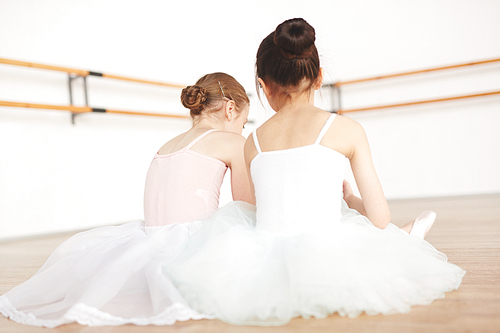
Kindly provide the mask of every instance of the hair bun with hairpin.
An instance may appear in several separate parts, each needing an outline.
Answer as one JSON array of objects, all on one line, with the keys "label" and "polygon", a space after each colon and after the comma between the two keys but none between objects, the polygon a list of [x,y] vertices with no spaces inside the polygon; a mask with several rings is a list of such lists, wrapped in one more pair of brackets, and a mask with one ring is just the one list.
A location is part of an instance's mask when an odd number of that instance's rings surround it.
[{"label": "hair bun with hairpin", "polygon": [[285,21],[276,28],[273,40],[275,45],[279,48],[286,58],[305,58],[311,53],[315,40],[315,29],[302,18],[296,18]]},{"label": "hair bun with hairpin", "polygon": [[196,115],[201,113],[205,106],[204,104],[208,97],[206,89],[199,86],[195,85],[193,86],[188,86],[182,90],[181,97],[181,101],[184,107],[190,109],[192,114]]}]

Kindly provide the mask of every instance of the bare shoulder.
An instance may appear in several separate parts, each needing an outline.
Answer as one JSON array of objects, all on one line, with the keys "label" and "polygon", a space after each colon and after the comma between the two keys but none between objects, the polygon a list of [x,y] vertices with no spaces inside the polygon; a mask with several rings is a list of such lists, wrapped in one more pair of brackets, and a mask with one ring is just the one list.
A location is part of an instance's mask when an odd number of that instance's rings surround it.
[{"label": "bare shoulder", "polygon": [[344,127],[350,130],[363,130],[362,126],[356,121],[348,117],[341,115],[337,115],[335,121],[333,122],[337,123],[343,127]]},{"label": "bare shoulder", "polygon": [[243,159],[243,152],[245,141],[245,137],[239,134],[231,132],[221,131],[218,131],[211,133],[211,140],[206,141],[205,149],[207,154],[224,162],[230,167],[236,162]]},{"label": "bare shoulder", "polygon": [[223,131],[216,131],[212,133],[207,137],[206,144],[213,154],[221,154],[221,157],[227,159],[235,153],[242,152],[245,142],[245,137],[239,134],[233,132]]},{"label": "bare shoulder", "polygon": [[212,133],[211,132],[213,140],[220,142],[223,145],[229,147],[238,147],[242,148],[245,143],[245,137],[240,134],[234,133],[235,132],[220,131],[216,131]]},{"label": "bare shoulder", "polygon": [[181,144],[187,133],[183,133],[166,142],[158,151],[158,154],[162,155],[163,154],[168,154],[178,150],[178,148]]},{"label": "bare shoulder", "polygon": [[366,135],[364,130],[361,124],[354,120],[350,118],[346,117],[342,115],[337,115],[335,120],[333,124],[328,131],[330,135],[336,137],[341,136],[347,138],[351,140],[358,139],[363,139]]},{"label": "bare shoulder", "polygon": [[356,121],[350,118],[338,114],[332,125],[328,130],[322,142],[326,146],[335,150],[341,153],[348,158],[351,159],[360,146],[364,146],[367,140],[365,132],[362,126]]}]

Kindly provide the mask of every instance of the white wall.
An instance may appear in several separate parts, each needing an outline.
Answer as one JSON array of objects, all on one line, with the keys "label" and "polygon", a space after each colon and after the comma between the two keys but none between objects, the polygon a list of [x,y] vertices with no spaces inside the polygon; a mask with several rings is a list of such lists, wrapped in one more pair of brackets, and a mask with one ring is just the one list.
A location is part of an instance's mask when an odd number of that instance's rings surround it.
[{"label": "white wall", "polygon": [[[375,1],[211,1],[170,2],[164,1],[62,1],[0,0],[0,57],[86,69],[127,76],[189,84],[207,72],[224,71],[236,77],[252,95],[251,117],[259,124],[272,113],[262,108],[256,96],[253,80],[255,52],[261,40],[286,18],[303,17],[316,28],[318,46],[329,82],[492,58],[500,57],[500,2],[496,1]],[[69,114],[63,112],[20,109],[0,107],[0,239],[117,223],[142,218],[142,199],[144,178],[152,156],[163,143],[189,127],[189,121],[99,114],[81,115],[72,126]],[[376,166],[387,196],[391,198],[426,197],[500,192],[500,135],[497,130],[500,119],[500,96],[481,99],[347,115],[362,123],[368,133]],[[345,87],[342,98],[345,108],[500,89],[500,64],[472,69]],[[186,114],[178,101],[179,90],[155,87],[89,77],[90,106],[97,107]],[[68,104],[67,77],[62,73],[0,65],[0,100],[61,104]],[[329,93],[322,90],[318,105],[329,107]],[[225,186],[222,201],[230,200],[229,189]],[[78,92],[77,104],[82,105],[82,95]]]}]

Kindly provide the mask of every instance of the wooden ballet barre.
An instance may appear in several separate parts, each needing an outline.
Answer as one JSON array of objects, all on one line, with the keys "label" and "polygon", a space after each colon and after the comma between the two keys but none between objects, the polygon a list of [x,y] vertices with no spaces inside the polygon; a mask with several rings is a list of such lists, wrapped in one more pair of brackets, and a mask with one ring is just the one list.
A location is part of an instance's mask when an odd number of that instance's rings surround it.
[{"label": "wooden ballet barre", "polygon": [[452,97],[435,99],[418,101],[402,103],[385,105],[376,106],[360,108],[350,109],[342,109],[336,112],[342,114],[352,112],[356,112],[374,110],[381,109],[398,107],[416,105],[431,103],[447,101],[464,99],[495,95],[500,93],[500,91],[492,91],[494,92],[481,93],[477,94],[456,96]]},{"label": "wooden ballet barre", "polygon": [[427,69],[414,71],[399,73],[386,75],[373,77],[359,79],[346,81],[341,81],[334,83],[330,84],[326,84],[325,86],[336,87],[351,84],[372,81],[390,78],[405,76],[416,74],[425,73],[443,70],[472,66],[491,63],[500,62],[500,58],[495,58],[497,59],[492,59],[488,60],[473,62],[460,64],[448,66],[439,67]]},{"label": "wooden ballet barre", "polygon": [[108,113],[130,115],[153,116],[158,117],[162,117],[184,119],[188,119],[190,116],[172,114],[152,113],[129,111],[118,110],[97,108],[86,107],[70,106],[59,105],[39,104],[26,103],[5,101],[0,101],[0,106],[13,107],[27,108],[42,109],[46,109],[66,111],[70,111],[74,114],[78,114],[95,112],[100,113]]},{"label": "wooden ballet barre", "polygon": [[98,72],[91,71],[71,68],[48,65],[27,62],[15,60],[0,58],[0,63],[5,64],[18,66],[50,70],[64,72],[84,77],[91,76],[95,76],[109,78],[119,80],[163,86],[175,88],[184,88],[187,86],[177,84],[154,81],[132,78]]}]

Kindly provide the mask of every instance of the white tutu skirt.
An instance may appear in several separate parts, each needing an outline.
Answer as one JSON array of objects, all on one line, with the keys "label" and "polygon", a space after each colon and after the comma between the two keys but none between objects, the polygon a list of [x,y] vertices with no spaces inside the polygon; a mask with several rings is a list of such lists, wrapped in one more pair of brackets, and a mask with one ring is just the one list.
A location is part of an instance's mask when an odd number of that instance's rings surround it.
[{"label": "white tutu skirt", "polygon": [[369,315],[407,313],[412,305],[423,305],[444,297],[444,293],[458,288],[465,271],[453,264],[446,262],[446,257],[427,242],[417,237],[408,235],[391,223],[384,231],[373,226],[369,220],[344,205],[342,209],[343,217],[341,221],[334,222],[327,228],[290,236],[267,233],[255,229],[255,217],[254,206],[242,203],[232,203],[221,209],[207,221],[199,231],[187,240],[175,257],[163,266],[165,274],[170,277],[193,309],[233,324],[254,325],[281,325],[298,316],[322,318],[336,312],[342,316],[356,317],[363,312]]},{"label": "white tutu skirt", "polygon": [[169,225],[161,227],[145,227],[143,222],[131,222],[123,225],[98,228],[77,234],[60,245],[36,274],[27,281],[0,297],[0,312],[5,316],[19,323],[37,326],[53,327],[72,322],[93,326],[133,324],[140,325],[169,325],[181,320],[212,318],[191,309],[168,277],[161,272],[161,264],[172,256],[190,235],[200,227],[202,222]]}]

